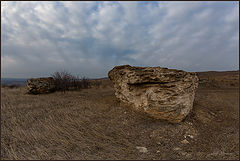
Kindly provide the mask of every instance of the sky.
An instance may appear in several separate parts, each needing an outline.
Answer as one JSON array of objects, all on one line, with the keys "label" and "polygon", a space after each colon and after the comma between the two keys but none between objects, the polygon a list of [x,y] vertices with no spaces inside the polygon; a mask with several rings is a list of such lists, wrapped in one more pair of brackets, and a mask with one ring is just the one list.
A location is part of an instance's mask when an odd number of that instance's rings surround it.
[{"label": "sky", "polygon": [[172,2],[168,1],[164,2],[144,2],[140,1],[126,2],[106,2],[100,1],[94,2],[58,1],[35,1],[23,2],[1,1],[1,77],[19,78],[42,77],[49,76],[55,72],[64,70],[79,76],[85,76],[89,78],[96,78],[107,77],[107,73],[115,66],[128,64],[134,66],[154,66],[166,67],[172,69],[179,69],[191,72],[206,71],[215,71],[238,70],[239,66],[239,2],[204,2],[200,1],[196,2]]}]

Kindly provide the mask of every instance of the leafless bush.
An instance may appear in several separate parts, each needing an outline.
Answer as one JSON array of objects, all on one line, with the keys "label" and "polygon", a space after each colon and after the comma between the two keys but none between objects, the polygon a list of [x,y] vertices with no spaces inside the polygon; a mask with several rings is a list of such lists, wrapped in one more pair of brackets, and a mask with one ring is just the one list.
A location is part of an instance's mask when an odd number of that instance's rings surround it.
[{"label": "leafless bush", "polygon": [[102,84],[101,81],[97,80],[92,80],[91,83],[91,87],[96,88],[100,88],[101,84]]},{"label": "leafless bush", "polygon": [[66,90],[70,90],[69,89],[72,85],[73,80],[75,79],[73,75],[70,73],[66,71],[58,71],[54,73],[53,72],[52,76],[55,82],[56,87],[56,91],[57,90],[65,92]]},{"label": "leafless bush", "polygon": [[82,77],[81,81],[82,87],[83,88],[89,88],[90,82],[89,84],[89,79],[85,77]]},{"label": "leafless bush", "polygon": [[82,77],[80,80],[79,76],[75,76],[70,73],[66,71],[62,71],[60,72],[58,71],[53,74],[52,75],[53,78],[55,82],[56,87],[56,91],[57,90],[65,92],[67,90],[76,90],[85,88],[89,88],[89,79],[85,77]]},{"label": "leafless bush", "polygon": [[80,80],[78,76],[74,76],[71,87],[73,88],[71,89],[80,89],[81,87]]}]

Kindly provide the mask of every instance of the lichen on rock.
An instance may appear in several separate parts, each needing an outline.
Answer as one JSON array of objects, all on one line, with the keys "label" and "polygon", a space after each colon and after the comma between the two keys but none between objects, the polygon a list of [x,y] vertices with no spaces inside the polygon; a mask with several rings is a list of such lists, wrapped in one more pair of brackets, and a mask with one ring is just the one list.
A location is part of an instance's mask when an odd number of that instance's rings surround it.
[{"label": "lichen on rock", "polygon": [[135,110],[143,112],[154,118],[162,120],[166,120],[173,123],[178,123],[182,121],[188,114],[191,110],[193,106],[195,91],[198,86],[198,78],[195,73],[191,72],[186,72],[182,70],[171,69],[158,67],[136,67],[128,65],[123,65],[114,67],[108,74],[109,78],[113,82],[116,96],[120,101],[131,106]]}]

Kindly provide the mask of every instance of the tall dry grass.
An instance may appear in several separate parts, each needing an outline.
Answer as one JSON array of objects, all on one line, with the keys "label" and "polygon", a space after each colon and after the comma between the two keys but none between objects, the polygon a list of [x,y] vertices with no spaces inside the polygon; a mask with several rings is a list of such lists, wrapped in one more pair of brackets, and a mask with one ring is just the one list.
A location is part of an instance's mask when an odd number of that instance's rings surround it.
[{"label": "tall dry grass", "polygon": [[[61,91],[50,94],[42,95],[28,95],[23,87],[14,89],[6,88],[2,88],[2,99],[1,108],[2,112],[1,121],[2,128],[1,149],[1,153],[2,159],[12,159],[16,160],[21,159],[117,159],[121,158],[124,159],[124,155],[119,156],[119,153],[124,153],[127,155],[135,150],[134,139],[131,140],[124,130],[118,124],[121,118],[121,113],[124,114],[124,109],[111,107],[117,103],[113,93],[112,88],[106,88],[101,90],[93,89],[78,91],[67,91],[64,95]],[[114,113],[117,109],[122,111],[118,111],[118,118]]]},{"label": "tall dry grass", "polygon": [[[194,159],[239,159],[239,97],[237,89],[209,89],[201,85],[196,94],[193,112],[181,124],[174,125],[149,118],[133,111],[126,107],[120,107],[115,95],[110,80],[90,80],[90,84],[92,88],[78,91],[66,91],[66,93],[58,92],[42,95],[29,95],[24,87],[10,88],[6,87],[2,88],[1,95],[1,159],[13,160],[24,159],[32,159],[36,160],[41,159],[52,160],[63,159],[76,160],[87,159],[153,159],[162,160],[181,159],[179,160]],[[197,136],[186,145],[181,143],[185,134],[189,129],[193,129],[197,132]],[[135,147],[142,146],[148,148],[148,153],[141,153]],[[173,150],[177,147],[181,149],[178,151]]]}]

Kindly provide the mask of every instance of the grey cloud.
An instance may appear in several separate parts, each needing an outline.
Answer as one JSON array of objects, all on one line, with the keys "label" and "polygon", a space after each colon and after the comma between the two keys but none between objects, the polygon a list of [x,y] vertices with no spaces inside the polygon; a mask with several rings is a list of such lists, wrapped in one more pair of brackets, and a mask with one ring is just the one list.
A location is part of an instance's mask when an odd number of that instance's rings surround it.
[{"label": "grey cloud", "polygon": [[57,70],[65,69],[75,74],[84,75],[90,77],[105,77],[110,69],[116,65],[125,64],[148,66],[162,66],[172,68],[177,68],[189,71],[218,70],[236,70],[238,67],[239,38],[235,35],[239,35],[239,7],[238,3],[232,2],[4,2],[2,5],[2,24],[1,28],[2,48],[2,77],[36,77],[50,74]]}]

